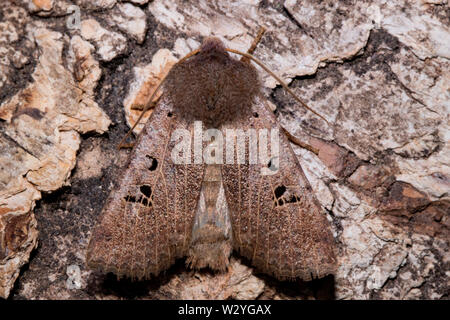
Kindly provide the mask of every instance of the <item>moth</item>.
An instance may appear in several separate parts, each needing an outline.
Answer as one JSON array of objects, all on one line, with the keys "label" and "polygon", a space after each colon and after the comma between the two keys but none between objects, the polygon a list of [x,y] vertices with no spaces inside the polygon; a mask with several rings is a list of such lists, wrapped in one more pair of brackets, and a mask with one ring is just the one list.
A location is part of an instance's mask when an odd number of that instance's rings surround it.
[{"label": "moth", "polygon": [[[249,54],[226,48],[218,38],[206,38],[200,48],[182,59],[172,68],[163,82],[163,93],[149,119],[138,137],[117,184],[110,194],[92,233],[87,252],[87,263],[90,268],[104,273],[111,272],[120,277],[130,277],[134,279],[147,279],[167,269],[178,259],[186,257],[186,264],[195,269],[208,268],[219,271],[227,270],[232,250],[244,257],[258,270],[281,280],[290,279],[310,280],[332,274],[335,269],[334,241],[329,224],[289,143],[262,93],[258,72],[249,60],[261,63]],[[237,143],[238,138],[229,133],[271,130],[280,133],[278,141],[270,139],[267,143],[268,149],[278,145],[278,157],[256,162],[248,161],[254,156],[249,135],[242,138],[247,142],[243,148],[236,148],[223,162],[203,161],[195,147],[218,154],[225,154],[225,147],[216,148],[220,139],[201,136],[200,145],[183,149],[185,162],[177,163],[173,156],[179,146],[173,135],[181,130],[195,139],[196,127],[200,122],[203,130],[217,130],[224,140]],[[237,61],[228,52],[240,53],[246,58]],[[196,144],[189,139],[187,146]]]}]

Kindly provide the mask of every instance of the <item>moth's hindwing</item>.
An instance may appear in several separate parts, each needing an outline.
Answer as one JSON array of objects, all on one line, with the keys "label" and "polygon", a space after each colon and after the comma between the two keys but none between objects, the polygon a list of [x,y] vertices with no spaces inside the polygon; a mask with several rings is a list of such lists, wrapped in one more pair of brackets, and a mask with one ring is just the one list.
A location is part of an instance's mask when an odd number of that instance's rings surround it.
[{"label": "moth's hindwing", "polygon": [[173,163],[171,156],[172,150],[177,141],[170,141],[173,130],[182,129],[193,130],[193,123],[189,123],[173,114],[170,104],[167,99],[162,98],[149,119],[138,139],[115,189],[110,194],[102,211],[89,243],[87,255],[87,263],[93,269],[104,272],[112,272],[119,276],[126,276],[139,279],[148,278],[168,268],[178,258],[186,256],[191,240],[195,211],[200,191],[204,168],[201,164],[177,165]]},{"label": "moth's hindwing", "polygon": [[[307,280],[333,273],[335,268],[334,240],[325,214],[314,195],[313,191],[285,135],[279,129],[279,168],[274,175],[264,175],[261,170],[263,166],[267,167],[272,164],[248,164],[249,148],[245,150],[246,164],[225,164],[222,168],[223,181],[230,214],[233,233],[233,248],[246,258],[261,271],[272,275],[279,279],[290,279],[299,278]],[[233,128],[246,131],[250,128],[257,129],[268,129],[269,133],[268,144],[270,148],[270,129],[280,128],[272,112],[271,113],[260,98],[252,105],[253,117],[242,118],[233,123]]]}]

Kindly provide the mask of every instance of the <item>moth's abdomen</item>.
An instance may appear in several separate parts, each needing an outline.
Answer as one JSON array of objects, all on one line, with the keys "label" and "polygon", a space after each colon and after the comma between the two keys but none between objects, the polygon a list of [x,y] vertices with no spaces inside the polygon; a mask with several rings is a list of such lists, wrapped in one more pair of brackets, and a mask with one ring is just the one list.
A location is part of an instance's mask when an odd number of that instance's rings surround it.
[{"label": "moth's abdomen", "polygon": [[200,196],[197,203],[195,220],[192,232],[191,241],[186,262],[193,268],[198,269],[208,267],[214,270],[225,271],[229,263],[229,259],[232,249],[232,244],[231,227],[228,212],[228,208],[223,185],[220,165],[207,165],[205,169]]}]

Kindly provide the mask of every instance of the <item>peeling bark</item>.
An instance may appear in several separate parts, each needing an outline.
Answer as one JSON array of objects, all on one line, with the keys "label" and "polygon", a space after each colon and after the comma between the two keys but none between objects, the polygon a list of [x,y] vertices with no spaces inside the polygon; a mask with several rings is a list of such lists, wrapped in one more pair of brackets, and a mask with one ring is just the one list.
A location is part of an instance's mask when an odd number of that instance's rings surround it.
[{"label": "peeling bark", "polygon": [[[9,0],[0,5],[0,297],[35,299],[115,299],[126,298],[159,299],[299,299],[322,298],[351,299],[448,299],[449,281],[449,221],[450,159],[448,114],[450,97],[450,49],[449,10],[447,1],[279,1],[263,0],[186,2],[179,0],[133,0],[59,1]],[[229,47],[246,52],[261,25],[268,29],[254,54],[287,82],[292,90],[329,121],[330,126],[300,106],[268,75],[260,72],[268,98],[279,121],[292,137],[314,147],[310,150],[291,144],[321,205],[326,209],[339,250],[339,267],[335,276],[306,283],[279,282],[250,268],[248,263],[235,256],[229,273],[221,274],[187,270],[182,260],[157,279],[136,283],[93,273],[84,266],[86,248],[91,229],[129,151],[114,148],[141,112],[131,107],[147,103],[149,93],[177,59],[197,48],[205,36],[216,35]],[[81,8],[81,29],[66,28],[67,8],[73,2]],[[20,268],[27,262],[29,266],[18,279]],[[32,249],[36,253],[29,262]]]}]

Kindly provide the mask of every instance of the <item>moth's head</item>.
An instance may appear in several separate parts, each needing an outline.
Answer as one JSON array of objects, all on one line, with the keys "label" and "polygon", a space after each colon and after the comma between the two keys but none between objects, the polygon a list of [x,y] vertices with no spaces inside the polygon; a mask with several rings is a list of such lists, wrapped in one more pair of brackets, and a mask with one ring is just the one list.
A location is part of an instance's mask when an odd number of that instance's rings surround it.
[{"label": "moth's head", "polygon": [[224,44],[219,38],[213,37],[206,37],[203,41],[199,49],[199,53],[195,56],[190,59],[191,61],[195,61],[199,64],[208,64],[212,63],[221,64],[227,64],[231,60],[233,60],[228,53]]},{"label": "moth's head", "polygon": [[200,52],[205,54],[210,53],[217,52],[222,53],[226,53],[225,47],[223,43],[219,38],[215,37],[206,37],[203,41],[200,48]]}]

